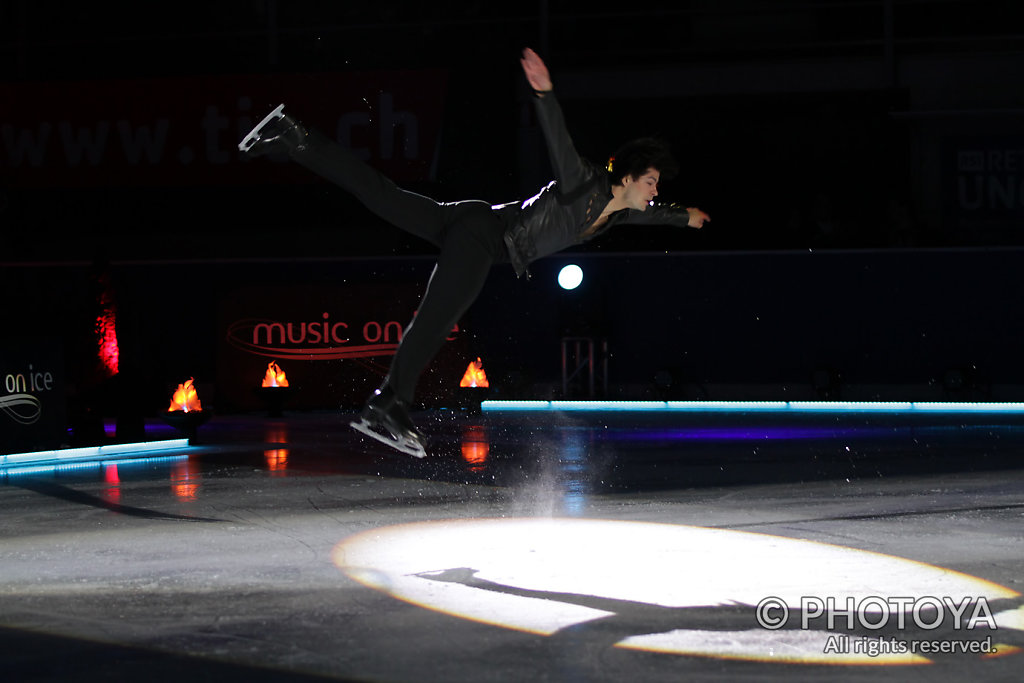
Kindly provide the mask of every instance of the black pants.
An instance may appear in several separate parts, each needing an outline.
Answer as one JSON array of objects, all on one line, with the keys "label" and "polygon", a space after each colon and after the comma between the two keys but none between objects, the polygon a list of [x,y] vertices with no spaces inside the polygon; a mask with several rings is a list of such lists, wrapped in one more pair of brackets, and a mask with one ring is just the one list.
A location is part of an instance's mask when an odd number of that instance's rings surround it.
[{"label": "black pants", "polygon": [[443,203],[399,188],[389,179],[360,160],[346,148],[333,142],[316,131],[311,131],[306,149],[291,153],[295,161],[351,193],[373,212],[397,227],[426,240],[440,248],[440,254],[414,319],[407,327],[395,355],[386,380],[401,400],[411,403],[419,376],[443,344],[450,331],[479,294],[492,264],[509,261],[503,238],[504,226],[486,201]]}]

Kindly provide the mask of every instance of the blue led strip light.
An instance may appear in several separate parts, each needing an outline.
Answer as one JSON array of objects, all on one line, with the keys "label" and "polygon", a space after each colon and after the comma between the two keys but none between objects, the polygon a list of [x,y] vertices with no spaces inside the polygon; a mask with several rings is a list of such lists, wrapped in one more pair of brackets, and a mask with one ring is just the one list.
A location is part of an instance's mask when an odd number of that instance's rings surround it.
[{"label": "blue led strip light", "polygon": [[0,479],[14,479],[24,476],[33,476],[41,474],[61,474],[80,473],[90,471],[101,472],[104,467],[120,465],[142,466],[155,464],[161,465],[189,459],[187,454],[121,458],[115,460],[97,461],[99,460],[68,462],[63,463],[57,462],[43,463],[20,466],[14,465],[0,468]]},{"label": "blue led strip light", "polygon": [[481,402],[481,409],[486,412],[545,411],[563,411],[686,412],[799,412],[882,413],[896,414],[907,413],[983,413],[1024,414],[1024,403],[904,402],[741,401],[511,401],[490,400]]},{"label": "blue led strip light", "polygon": [[163,451],[188,449],[188,439],[172,439],[150,442],[119,444],[101,446],[0,455],[0,469],[30,465],[45,465],[50,466],[66,463],[140,457]]}]

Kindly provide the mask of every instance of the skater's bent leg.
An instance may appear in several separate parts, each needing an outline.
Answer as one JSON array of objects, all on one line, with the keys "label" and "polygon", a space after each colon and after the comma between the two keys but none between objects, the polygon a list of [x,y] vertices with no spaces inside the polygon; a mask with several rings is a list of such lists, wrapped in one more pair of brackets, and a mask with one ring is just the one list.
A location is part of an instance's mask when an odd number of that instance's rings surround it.
[{"label": "skater's bent leg", "polygon": [[308,141],[303,150],[293,150],[290,155],[294,161],[349,192],[371,211],[397,227],[420,237],[438,246],[442,243],[446,221],[447,205],[441,204],[432,199],[400,188],[391,180],[361,160],[349,149],[332,141],[316,130],[310,130]]},{"label": "skater's bent leg", "polygon": [[420,374],[440,349],[451,330],[479,294],[492,264],[496,261],[495,249],[504,248],[499,231],[489,225],[484,229],[472,222],[460,222],[450,227],[445,244],[414,319],[406,329],[389,371],[387,382],[405,404],[411,403]]}]

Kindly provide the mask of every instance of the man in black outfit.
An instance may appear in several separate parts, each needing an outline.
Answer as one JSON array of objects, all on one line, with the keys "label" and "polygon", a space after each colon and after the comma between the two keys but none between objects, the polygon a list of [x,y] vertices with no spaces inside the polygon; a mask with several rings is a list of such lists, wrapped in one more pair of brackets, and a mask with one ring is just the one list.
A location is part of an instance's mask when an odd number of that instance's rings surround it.
[{"label": "man in black outfit", "polygon": [[477,297],[493,263],[510,263],[518,276],[529,275],[527,268],[532,261],[591,239],[618,224],[650,224],[701,227],[710,217],[699,209],[654,205],[659,179],[675,174],[676,165],[666,146],[654,139],[642,139],[628,143],[617,151],[606,171],[579,157],[568,134],[546,65],[534,51],[525,49],[520,62],[535,95],[535,103],[556,178],[529,200],[494,206],[479,200],[444,203],[404,190],[344,148],[315,130],[308,130],[279,106],[248,134],[238,148],[252,156],[284,151],[295,161],[353,194],[369,209],[392,224],[437,245],[441,252],[415,317],[406,329],[384,383],[370,398],[354,428],[386,444],[417,457],[425,456],[425,442],[407,413],[420,374],[441,347],[450,330]]}]

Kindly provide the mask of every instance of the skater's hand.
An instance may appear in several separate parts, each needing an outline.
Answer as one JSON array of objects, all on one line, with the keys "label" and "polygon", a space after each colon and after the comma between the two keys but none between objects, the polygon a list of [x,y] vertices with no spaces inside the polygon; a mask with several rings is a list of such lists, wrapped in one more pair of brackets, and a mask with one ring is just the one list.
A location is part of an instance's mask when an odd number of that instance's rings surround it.
[{"label": "skater's hand", "polygon": [[529,83],[533,90],[539,93],[551,91],[553,88],[548,69],[542,60],[536,52],[529,48],[525,48],[522,53],[521,64],[524,72]]},{"label": "skater's hand", "polygon": [[702,228],[705,222],[710,221],[710,216],[704,212],[697,208],[691,207],[687,207],[687,211],[689,215],[688,226],[695,228]]}]

